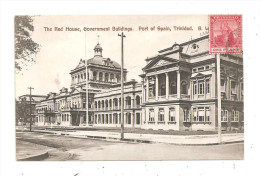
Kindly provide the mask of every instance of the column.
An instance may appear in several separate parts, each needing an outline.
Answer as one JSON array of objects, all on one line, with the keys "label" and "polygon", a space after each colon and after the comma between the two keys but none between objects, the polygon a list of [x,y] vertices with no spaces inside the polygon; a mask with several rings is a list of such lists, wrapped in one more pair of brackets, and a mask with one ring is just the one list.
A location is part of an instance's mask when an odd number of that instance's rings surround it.
[{"label": "column", "polygon": [[[141,98],[144,98],[144,81],[142,80],[141,84],[142,94]],[[141,104],[145,102],[142,101],[145,99],[142,99],[141,102]]]},{"label": "column", "polygon": [[156,81],[155,85],[156,83],[156,100],[158,100],[158,95],[159,89],[158,91],[159,84],[158,79],[158,75],[155,75]]},{"label": "column", "polygon": [[193,98],[193,80],[191,80],[190,83],[190,95],[192,101]]},{"label": "column", "polygon": [[177,99],[180,99],[181,95],[180,90],[180,72],[178,69],[177,74]]},{"label": "column", "polygon": [[166,99],[168,99],[169,95],[169,73],[167,73],[169,72],[165,73],[166,77]]},{"label": "column", "polygon": [[[204,77],[204,99],[206,99],[206,79]],[[205,113],[205,108],[204,111]],[[205,117],[206,117],[206,116],[205,115]]]},{"label": "column", "polygon": [[124,97],[124,109],[127,109],[127,99],[128,98]]},{"label": "column", "polygon": [[[89,70],[89,80],[93,80],[93,70]],[[86,74],[86,76],[87,76],[87,75]]]},{"label": "column", "polygon": [[147,77],[146,84],[146,100],[148,103],[149,93],[149,77]]},{"label": "column", "polygon": [[96,71],[96,80],[99,81],[99,73],[100,72]]}]

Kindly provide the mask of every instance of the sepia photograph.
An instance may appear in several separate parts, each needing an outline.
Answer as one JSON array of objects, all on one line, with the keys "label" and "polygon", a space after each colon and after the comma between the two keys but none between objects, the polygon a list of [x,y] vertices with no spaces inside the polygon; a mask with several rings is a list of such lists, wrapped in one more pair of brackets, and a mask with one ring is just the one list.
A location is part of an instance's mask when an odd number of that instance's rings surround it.
[{"label": "sepia photograph", "polygon": [[136,161],[157,160],[244,160],[244,91],[242,33],[243,28],[242,15],[105,15],[73,16],[26,15],[14,17],[15,60],[15,119],[16,143],[16,161],[117,161],[132,160]]}]

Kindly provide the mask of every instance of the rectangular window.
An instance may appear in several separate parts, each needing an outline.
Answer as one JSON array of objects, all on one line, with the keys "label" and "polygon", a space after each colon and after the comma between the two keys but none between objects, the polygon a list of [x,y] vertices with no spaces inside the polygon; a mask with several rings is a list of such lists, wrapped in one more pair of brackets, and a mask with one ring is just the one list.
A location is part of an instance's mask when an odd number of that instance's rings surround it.
[{"label": "rectangular window", "polygon": [[163,122],[164,120],[164,109],[160,109],[159,112],[159,117],[158,121],[159,121]]},{"label": "rectangular window", "polygon": [[235,110],[232,110],[232,112],[231,121],[235,121]]},{"label": "rectangular window", "polygon": [[236,82],[235,81],[231,81],[231,92],[232,94],[236,94]]},{"label": "rectangular window", "polygon": [[173,108],[171,108],[169,112],[169,121],[171,122],[175,122],[175,109]]},{"label": "rectangular window", "polygon": [[197,119],[197,109],[195,108],[193,108],[193,121],[195,122],[199,121]]},{"label": "rectangular window", "polygon": [[225,110],[224,119],[225,123],[227,121],[228,117],[228,110]]},{"label": "rectangular window", "polygon": [[210,108],[208,107],[204,108],[206,109],[206,114],[205,121],[208,122],[210,121]]},{"label": "rectangular window", "polygon": [[193,83],[193,94],[196,95],[197,93],[197,82],[195,80]]},{"label": "rectangular window", "polygon": [[239,111],[236,111],[235,115],[235,119],[234,119],[237,123],[239,120]]},{"label": "rectangular window", "polygon": [[204,67],[200,67],[199,66],[198,71],[204,71]]},{"label": "rectangular window", "polygon": [[149,120],[150,122],[154,122],[154,110],[152,108],[149,113]]},{"label": "rectangular window", "polygon": [[206,81],[206,92],[207,94],[210,93],[210,80],[208,78]]},{"label": "rectangular window", "polygon": [[199,108],[199,113],[198,111],[199,120],[198,118],[199,122],[204,122],[205,120],[204,121],[205,116],[204,118],[205,114],[204,108]]},{"label": "rectangular window", "polygon": [[190,112],[186,109],[184,109],[184,122],[190,122],[189,113]]},{"label": "rectangular window", "polygon": [[204,94],[204,82],[199,82],[199,94],[202,95]]},{"label": "rectangular window", "polygon": [[221,92],[225,92],[225,80],[223,79],[221,79]]}]

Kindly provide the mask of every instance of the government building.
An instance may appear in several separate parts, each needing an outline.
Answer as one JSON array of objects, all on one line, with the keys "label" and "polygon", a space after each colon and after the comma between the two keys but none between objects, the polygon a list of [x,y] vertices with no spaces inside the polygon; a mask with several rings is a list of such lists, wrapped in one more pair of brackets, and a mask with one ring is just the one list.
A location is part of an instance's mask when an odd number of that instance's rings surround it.
[{"label": "government building", "polygon": [[[122,118],[124,118],[125,127],[130,128],[136,128],[160,130],[193,130],[212,131],[217,130],[218,124],[217,110],[218,106],[217,101],[217,83],[216,54],[209,54],[209,36],[205,35],[195,39],[178,44],[176,43],[169,47],[159,51],[156,56],[145,58],[146,64],[142,69],[141,82],[134,80],[127,80],[127,69],[124,69],[123,78],[121,76],[121,65],[109,58],[102,57],[102,48],[98,42],[94,49],[94,57],[87,60],[81,59],[76,67],[70,71],[71,79],[71,84],[70,88],[62,88],[59,93],[50,92],[45,99],[36,104],[36,111],[35,124],[39,126],[82,126],[105,127],[116,127],[120,128]],[[223,130],[243,129],[243,121],[243,59],[242,55],[236,54],[220,54],[221,64],[220,66],[221,84],[222,111],[221,116]],[[124,99],[121,101],[121,78],[124,82]],[[121,108],[124,108],[124,114],[121,115]],[[121,102],[124,101],[124,107],[121,107]]]}]

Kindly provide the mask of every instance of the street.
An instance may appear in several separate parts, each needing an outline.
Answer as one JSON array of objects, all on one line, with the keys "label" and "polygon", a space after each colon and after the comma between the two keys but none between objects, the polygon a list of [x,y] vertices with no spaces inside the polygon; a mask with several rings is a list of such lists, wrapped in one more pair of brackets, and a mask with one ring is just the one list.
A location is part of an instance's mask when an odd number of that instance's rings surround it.
[{"label": "street", "polygon": [[30,147],[26,147],[25,151],[21,151],[23,143],[32,144],[33,146],[33,151],[38,145],[40,150],[44,150],[48,151],[49,157],[43,161],[50,161],[83,160],[240,160],[244,158],[244,143],[240,143],[219,145],[197,146],[185,146],[168,144],[158,143],[153,143],[149,144],[143,143],[136,143],[116,141],[95,140],[78,138],[58,135],[34,133],[35,132],[16,132],[17,153],[25,152],[30,153]]}]

